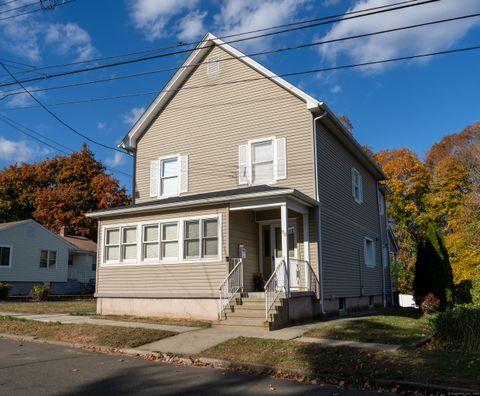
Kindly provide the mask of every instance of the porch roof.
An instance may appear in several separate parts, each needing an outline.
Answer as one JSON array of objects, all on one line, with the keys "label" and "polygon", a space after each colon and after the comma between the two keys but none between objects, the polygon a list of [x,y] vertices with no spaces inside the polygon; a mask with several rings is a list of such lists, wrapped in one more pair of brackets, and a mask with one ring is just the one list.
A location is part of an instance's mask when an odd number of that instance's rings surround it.
[{"label": "porch roof", "polygon": [[214,203],[225,203],[252,200],[257,199],[287,197],[292,198],[307,206],[318,206],[319,202],[295,189],[291,188],[274,187],[266,185],[260,185],[241,188],[190,195],[165,198],[128,206],[112,208],[86,213],[85,216],[93,218],[101,218],[132,213],[140,213],[165,210],[175,208],[187,208],[195,206],[206,205]]}]

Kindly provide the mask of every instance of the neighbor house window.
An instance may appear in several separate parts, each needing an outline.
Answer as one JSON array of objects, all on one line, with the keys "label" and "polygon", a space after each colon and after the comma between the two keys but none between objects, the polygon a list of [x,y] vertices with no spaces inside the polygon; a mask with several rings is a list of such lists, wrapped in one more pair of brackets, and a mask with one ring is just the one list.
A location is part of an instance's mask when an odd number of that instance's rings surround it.
[{"label": "neighbor house window", "polygon": [[0,246],[0,267],[9,267],[11,263],[11,254],[12,248],[9,246]]},{"label": "neighbor house window", "polygon": [[105,261],[119,261],[120,253],[119,255],[120,245],[120,228],[110,229],[106,230],[105,245]]},{"label": "neighbor house window", "polygon": [[122,229],[121,257],[122,261],[134,261],[137,257],[137,227],[126,227]]},{"label": "neighbor house window", "polygon": [[178,225],[175,221],[175,223],[170,223],[162,224],[161,246],[162,255],[162,259],[178,259]]},{"label": "neighbor house window", "polygon": [[352,169],[352,194],[354,198],[355,201],[360,204],[363,202],[363,194],[362,177],[357,169],[353,168]]},{"label": "neighbor house window", "polygon": [[368,267],[372,268],[376,266],[376,251],[375,242],[374,240],[369,238],[365,238],[364,241],[364,255],[365,265]]},{"label": "neighbor house window", "polygon": [[173,158],[165,159],[160,161],[160,196],[172,196],[178,194],[178,161],[177,156]]},{"label": "neighbor house window", "polygon": [[142,254],[144,260],[157,259],[159,258],[159,229],[158,225],[147,225],[143,227]]},{"label": "neighbor house window", "polygon": [[382,217],[385,213],[385,198],[383,193],[379,193],[379,213]]},{"label": "neighbor house window", "polygon": [[261,184],[268,183],[274,181],[274,157],[273,140],[268,140],[266,141],[253,143],[251,146],[252,170],[252,184]]},{"label": "neighbor house window", "polygon": [[40,268],[55,268],[56,266],[57,252],[55,251],[45,250],[41,250],[40,255]]}]

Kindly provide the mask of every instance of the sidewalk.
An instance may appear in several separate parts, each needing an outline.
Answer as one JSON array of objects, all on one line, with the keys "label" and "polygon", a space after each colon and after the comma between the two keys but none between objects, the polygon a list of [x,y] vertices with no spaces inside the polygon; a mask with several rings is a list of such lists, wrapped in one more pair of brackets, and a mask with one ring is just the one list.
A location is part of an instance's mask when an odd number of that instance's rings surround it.
[{"label": "sidewalk", "polygon": [[120,321],[92,318],[88,316],[78,316],[67,314],[26,314],[22,313],[0,312],[0,316],[9,316],[22,319],[39,321],[44,322],[58,322],[64,324],[80,324],[99,325],[120,327],[137,328],[151,329],[169,331],[177,333],[184,333],[199,330],[202,328],[196,327],[178,326],[172,325],[152,324],[148,323]]}]

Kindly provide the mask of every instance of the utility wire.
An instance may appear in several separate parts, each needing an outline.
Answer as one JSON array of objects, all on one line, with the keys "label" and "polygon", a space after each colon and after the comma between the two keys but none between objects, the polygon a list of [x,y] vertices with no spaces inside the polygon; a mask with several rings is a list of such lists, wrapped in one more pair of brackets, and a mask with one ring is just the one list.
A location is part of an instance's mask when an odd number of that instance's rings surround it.
[{"label": "utility wire", "polygon": [[[16,130],[40,143],[41,143],[55,150],[56,151],[68,156],[77,151],[74,150],[57,142],[50,138],[7,117],[0,114],[0,119],[5,123]],[[118,169],[114,167],[104,165],[106,168],[129,177],[132,177],[132,175]],[[51,144],[46,142],[31,134],[32,133],[37,135],[46,140],[50,141],[54,143],[58,146],[63,147],[65,150],[56,147]],[[24,131],[27,130],[28,132]]]},{"label": "utility wire", "polygon": [[[106,64],[98,65],[80,69],[75,69],[58,73],[46,74],[42,77],[31,78],[20,81],[26,83],[43,80],[43,81],[54,78],[87,72],[136,63],[188,53],[190,53],[196,50],[196,48],[185,49],[154,55]],[[409,7],[413,7],[440,1],[441,0],[425,0],[427,1],[410,4],[405,4],[400,6],[374,11],[367,13],[339,18],[313,24],[263,34],[255,36],[251,36],[233,40],[222,43],[219,47],[223,45],[279,34],[317,26],[363,17],[403,9]],[[7,83],[0,84],[0,87],[15,85],[16,81]],[[202,48],[213,48],[216,44],[214,43]],[[42,69],[36,68],[37,71]]]},{"label": "utility wire", "polygon": [[[306,20],[305,20],[279,25],[238,33],[220,36],[218,38],[222,40],[233,37],[262,32],[274,29],[281,28],[331,19],[348,15],[352,15],[375,10],[416,2],[419,0],[408,0],[401,2],[374,7],[338,14]],[[65,67],[81,64],[89,63],[118,58],[147,53],[162,51],[175,48],[189,46],[196,46],[202,42],[200,41],[193,41],[195,42],[184,43],[184,42],[162,47],[141,50],[103,57],[91,58],[91,59],[61,64],[38,67],[37,70]]]},{"label": "utility wire", "polygon": [[12,12],[16,10],[27,8],[34,5],[38,5],[39,4],[38,1],[35,1],[35,2],[24,4],[20,6],[8,9],[9,10],[4,10],[0,11],[0,15],[1,14]]},{"label": "utility wire", "polygon": [[9,1],[8,1],[0,3],[0,7],[2,7],[15,2],[18,0],[11,0]]},{"label": "utility wire", "polygon": [[[222,58],[217,61],[222,62],[251,57],[273,54],[312,47],[355,39],[390,33],[399,31],[449,22],[480,16],[480,13],[473,14],[450,18],[406,26],[379,31],[337,38],[333,39],[301,44],[295,46],[285,47],[237,56]],[[192,68],[209,63],[209,60],[197,63],[175,67],[165,68],[123,75],[101,79],[87,81],[45,88],[31,89],[30,92],[40,92],[70,88],[114,81],[172,71],[175,71],[186,68]],[[4,91],[5,95],[0,99],[0,102],[10,96],[25,94],[17,89],[12,90]]]},{"label": "utility wire", "polygon": [[[235,85],[233,84],[252,82],[267,79],[273,81],[278,78],[288,77],[325,72],[328,71],[339,70],[383,64],[402,61],[436,56],[457,53],[472,51],[480,49],[480,45],[476,46],[466,47],[428,53],[425,53],[387,59],[351,64],[342,65],[287,73],[277,75],[273,77],[267,76],[263,76],[247,79],[239,80],[235,80],[219,83],[184,87],[173,89],[168,89],[157,91],[141,92],[121,95],[70,101],[60,102],[49,104],[47,106],[56,106],[78,104],[119,99],[165,93],[170,92],[178,92],[182,90],[190,90],[204,88],[208,88],[226,85]],[[20,106],[1,109],[0,111],[6,111],[24,109],[37,108],[42,106]]]},{"label": "utility wire", "polygon": [[107,145],[103,143],[97,141],[80,132],[68,124],[50,110],[45,105],[26,89],[24,85],[19,81],[16,78],[1,61],[0,64],[3,68],[18,84],[35,102],[53,117],[60,123],[67,128],[76,134],[82,137],[88,141],[92,143],[108,149],[116,151],[126,155],[131,155],[123,150],[113,147]]},{"label": "utility wire", "polygon": [[0,21],[8,20],[26,15],[32,14],[37,12],[54,10],[58,7],[59,7],[73,2],[77,0],[66,0],[62,3],[58,4],[51,8],[40,8],[29,11],[23,12],[24,13],[19,13],[12,15],[6,17],[0,18]]}]

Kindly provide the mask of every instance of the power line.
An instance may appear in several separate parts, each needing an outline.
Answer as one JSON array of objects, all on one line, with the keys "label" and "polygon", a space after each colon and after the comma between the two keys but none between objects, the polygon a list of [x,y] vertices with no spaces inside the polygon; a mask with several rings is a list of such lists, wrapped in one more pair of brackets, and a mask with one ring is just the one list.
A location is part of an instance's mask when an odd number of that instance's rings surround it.
[{"label": "power line", "polygon": [[[215,87],[225,85],[232,85],[240,83],[252,82],[265,79],[273,81],[278,78],[318,73],[330,71],[339,70],[376,65],[382,64],[422,58],[472,51],[480,49],[480,45],[478,46],[466,47],[428,53],[419,54],[373,61],[314,69],[280,74],[273,77],[267,76],[262,76],[254,78],[239,80],[235,80],[219,83],[185,87],[173,89],[135,93],[113,96],[62,102],[48,104],[48,106],[55,106],[79,104],[101,101],[120,99],[138,96],[143,96],[171,92],[177,92],[183,90],[189,90]],[[37,108],[41,106],[20,106],[1,109],[0,111],[6,111],[23,109]]]},{"label": "power line", "polygon": [[0,18],[0,21],[8,20],[11,19],[31,14],[38,12],[45,11],[49,11],[61,6],[66,5],[70,3],[77,1],[75,0],[65,0],[64,2],[57,4],[53,7],[49,8],[40,8],[28,11],[21,13],[19,13],[12,15],[6,17]]},{"label": "power line", "polygon": [[[44,135],[13,120],[5,116],[0,115],[0,119],[2,121],[16,130],[40,143],[41,143],[55,150],[56,151],[68,156],[77,151],[69,147],[63,145]],[[132,175],[118,169],[114,167],[104,165],[106,168],[129,177],[132,177]],[[61,147],[62,147],[70,152],[68,152],[42,140],[31,134],[32,133],[39,136],[42,138],[52,142]],[[26,130],[30,132],[26,132]]]},{"label": "power line", "polygon": [[0,3],[0,7],[2,7],[15,2],[18,0],[11,0],[9,1],[8,1]]},{"label": "power line", "polygon": [[[406,26],[367,33],[308,43],[299,44],[299,45],[252,53],[240,56],[223,58],[219,59],[219,62],[223,62],[241,58],[258,56],[279,53],[288,51],[308,48],[321,45],[361,38],[411,29],[460,20],[480,16],[480,13],[461,16]],[[34,89],[30,90],[31,93],[70,88],[114,81],[171,71],[176,71],[185,68],[192,68],[209,63],[209,61],[206,61],[177,67],[165,68],[129,74],[112,77],[69,84],[58,86]],[[19,92],[17,88],[12,90],[4,91],[7,94],[0,98],[1,101],[12,95],[24,94],[24,92]]]},{"label": "power line", "polygon": [[[405,4],[417,2],[419,0],[408,0],[401,2],[374,7],[327,16],[305,20],[284,24],[238,33],[220,36],[218,38],[223,40],[228,38],[266,31],[274,29],[309,23],[336,18],[348,15],[352,15],[370,11],[392,7]],[[200,41],[193,41],[195,42],[183,43],[179,43],[167,46],[141,50],[102,57],[93,58],[86,60],[72,62],[64,64],[50,65],[37,68],[37,70],[47,69],[61,67],[66,67],[81,64],[96,62],[103,60],[113,59],[152,52],[162,51],[175,48],[189,46],[196,46],[202,42]]]},{"label": "power line", "polygon": [[16,10],[27,8],[34,5],[38,5],[39,4],[38,1],[35,1],[35,2],[24,4],[20,6],[8,9],[9,10],[4,10],[0,11],[0,15],[1,14],[12,12]]},{"label": "power line", "polygon": [[129,155],[126,151],[118,149],[119,148],[109,146],[103,143],[97,141],[80,132],[68,124],[50,110],[45,105],[26,89],[24,85],[16,79],[16,78],[1,61],[0,64],[3,68],[18,84],[35,102],[53,117],[60,123],[73,132],[78,135],[82,137],[88,141],[92,143],[108,149],[116,151],[124,154]]},{"label": "power line", "polygon": [[[81,69],[76,69],[58,73],[46,74],[42,77],[31,78],[20,81],[26,83],[50,79],[65,76],[94,71],[112,67],[116,67],[136,63],[192,52],[196,50],[196,48],[191,49],[184,49],[145,57],[126,60],[107,64],[97,65]],[[244,38],[237,39],[225,42],[219,46],[259,38],[298,30],[353,19],[403,9],[409,7],[413,7],[440,1],[441,0],[427,0],[422,2],[411,4],[406,4],[399,6],[386,9],[378,10],[367,13],[339,18],[299,27],[282,30]],[[0,87],[15,85],[16,81],[7,83],[0,84]],[[212,48],[217,44],[213,43],[214,44],[205,46],[204,48]],[[34,70],[41,70],[41,67]]]}]

